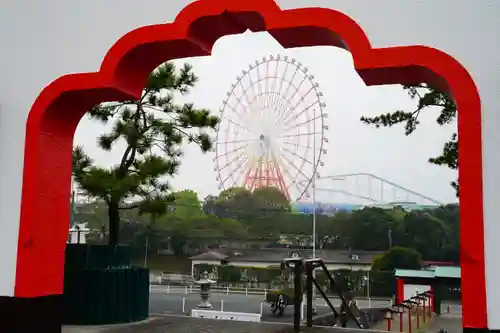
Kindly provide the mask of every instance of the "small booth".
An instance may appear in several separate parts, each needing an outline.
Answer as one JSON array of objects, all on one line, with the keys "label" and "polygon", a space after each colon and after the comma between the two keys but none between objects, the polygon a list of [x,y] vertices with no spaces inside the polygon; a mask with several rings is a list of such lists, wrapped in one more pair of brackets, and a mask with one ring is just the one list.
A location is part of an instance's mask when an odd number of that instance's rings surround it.
[{"label": "small booth", "polygon": [[426,291],[431,291],[433,295],[430,300],[431,311],[439,315],[441,312],[441,304],[443,299],[452,300],[460,300],[460,277],[461,279],[460,267],[452,266],[437,266],[419,270],[396,269],[395,274],[397,287],[396,290],[396,297],[398,304]]}]

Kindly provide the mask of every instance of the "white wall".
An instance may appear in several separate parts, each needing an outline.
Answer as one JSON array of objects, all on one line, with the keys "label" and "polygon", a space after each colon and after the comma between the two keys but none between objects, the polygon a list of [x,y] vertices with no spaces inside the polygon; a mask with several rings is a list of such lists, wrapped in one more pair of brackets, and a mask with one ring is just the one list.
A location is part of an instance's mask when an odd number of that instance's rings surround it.
[{"label": "white wall", "polygon": [[[13,295],[15,276],[16,254],[23,161],[25,123],[30,107],[42,88],[58,77],[68,73],[96,71],[105,53],[118,38],[133,29],[141,26],[172,21],[176,14],[190,1],[182,0],[148,0],[146,7],[143,2],[135,0],[47,0],[3,0],[0,12],[0,107],[0,243],[2,247],[0,254],[0,295]],[[329,7],[342,11],[358,22],[366,32],[375,47],[418,44],[435,47],[453,56],[467,68],[478,86],[483,107],[482,135],[483,141],[484,212],[486,247],[489,327],[500,329],[500,289],[495,286],[500,277],[500,265],[494,262],[494,255],[500,251],[500,243],[496,239],[500,233],[498,206],[498,189],[500,185],[500,140],[498,102],[500,90],[500,47],[498,40],[500,29],[500,2],[496,0],[445,0],[435,1],[405,0],[366,1],[358,0],[279,0],[278,4],[284,8],[315,6]]]},{"label": "white wall", "polygon": [[405,284],[404,286],[404,290],[403,299],[406,300],[410,299],[412,297],[430,290],[431,289],[430,285],[421,285],[409,284]]}]

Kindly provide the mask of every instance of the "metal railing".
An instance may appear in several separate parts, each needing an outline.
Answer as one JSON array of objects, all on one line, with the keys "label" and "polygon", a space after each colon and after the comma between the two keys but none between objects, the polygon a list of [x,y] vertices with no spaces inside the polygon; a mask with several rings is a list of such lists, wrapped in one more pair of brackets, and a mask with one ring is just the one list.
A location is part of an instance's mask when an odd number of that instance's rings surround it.
[{"label": "metal railing", "polygon": [[[250,296],[251,295],[261,295],[266,296],[270,289],[260,288],[253,288],[231,287],[222,287],[212,286],[210,290],[212,294],[218,294],[222,295],[237,294]],[[168,285],[152,284],[150,286],[150,291],[157,290],[161,290],[167,293],[185,294],[186,295],[194,293],[194,294],[198,294],[200,291],[200,287],[196,285],[183,286],[166,284]]]}]

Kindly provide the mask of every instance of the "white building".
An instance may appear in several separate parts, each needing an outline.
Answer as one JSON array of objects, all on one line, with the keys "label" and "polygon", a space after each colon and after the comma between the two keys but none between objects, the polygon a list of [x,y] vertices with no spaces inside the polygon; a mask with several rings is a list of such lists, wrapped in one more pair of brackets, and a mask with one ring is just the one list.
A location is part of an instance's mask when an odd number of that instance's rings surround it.
[{"label": "white building", "polygon": [[85,244],[86,242],[86,235],[90,234],[91,229],[87,228],[87,223],[81,223],[73,225],[69,230],[68,244]]}]

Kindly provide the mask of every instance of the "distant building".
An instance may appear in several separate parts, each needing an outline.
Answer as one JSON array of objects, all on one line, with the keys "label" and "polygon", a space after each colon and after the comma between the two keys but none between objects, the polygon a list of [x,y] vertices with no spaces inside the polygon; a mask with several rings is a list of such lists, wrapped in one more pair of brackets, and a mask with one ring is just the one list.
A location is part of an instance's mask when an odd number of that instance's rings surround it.
[{"label": "distant building", "polygon": [[407,211],[420,210],[431,209],[435,209],[439,207],[440,206],[434,205],[424,205],[418,204],[415,202],[401,202],[397,201],[399,202],[392,202],[381,204],[370,204],[369,207],[376,207],[384,209],[392,209],[398,207],[399,207]]},{"label": "distant building", "polygon": [[[308,259],[312,257],[312,249],[307,249],[266,248],[255,250],[239,250],[225,251],[219,250],[206,252],[190,257],[193,277],[195,274],[195,265],[207,265],[220,266],[222,261],[226,261],[229,265],[239,267],[253,267],[258,268],[279,267],[283,259],[298,256]],[[374,257],[382,253],[379,251],[360,251],[338,250],[316,250],[316,258],[322,258],[329,271],[338,270],[361,270],[366,271],[370,270]]]}]

